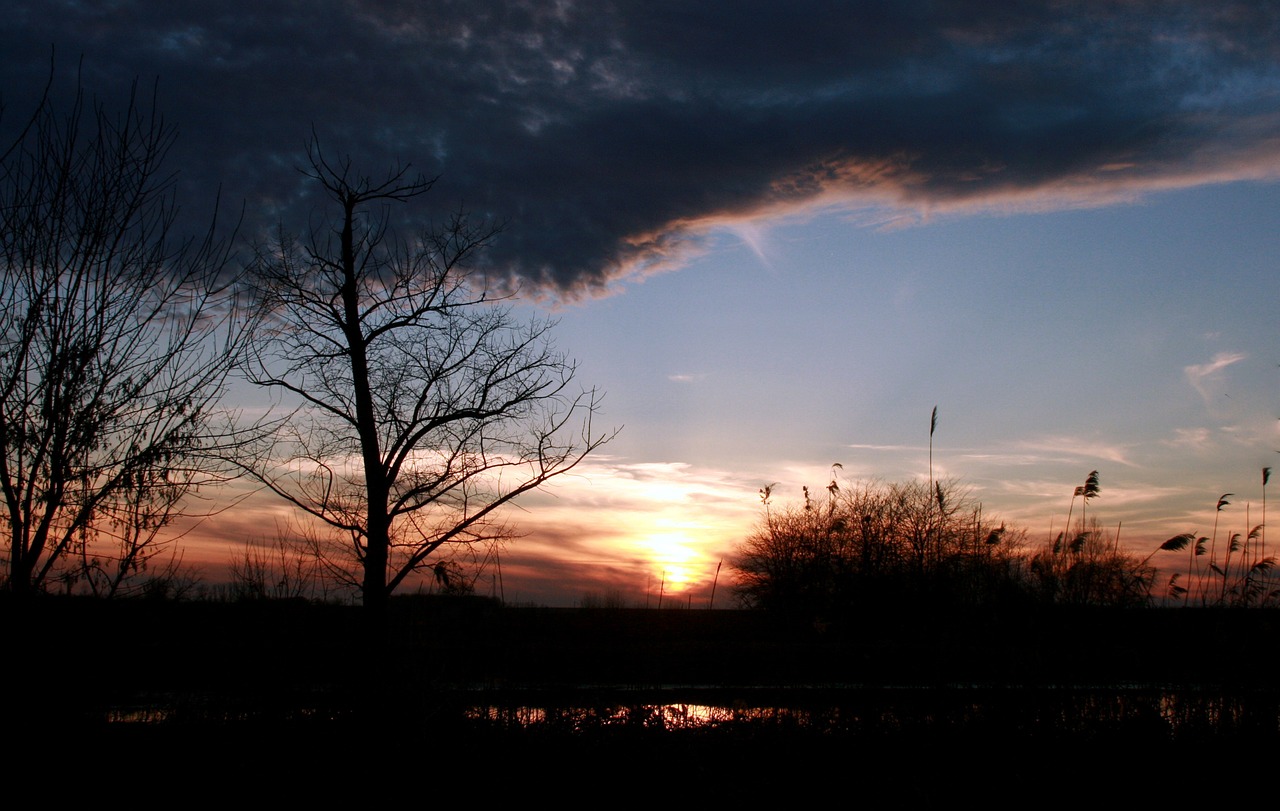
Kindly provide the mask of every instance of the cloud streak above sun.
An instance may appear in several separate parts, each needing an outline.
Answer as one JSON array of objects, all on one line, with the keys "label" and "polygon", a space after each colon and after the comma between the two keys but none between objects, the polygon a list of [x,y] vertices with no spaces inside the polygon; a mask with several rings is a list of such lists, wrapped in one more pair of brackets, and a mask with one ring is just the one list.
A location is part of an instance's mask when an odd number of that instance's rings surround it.
[{"label": "cloud streak above sun", "polygon": [[375,173],[404,160],[441,179],[434,200],[507,223],[489,259],[500,272],[571,295],[604,291],[619,279],[679,267],[721,228],[754,235],[760,222],[828,209],[886,208],[917,217],[957,208],[1017,209],[1088,205],[1160,189],[1245,178],[1274,177],[1280,164],[1280,16],[1269,3],[1088,2],[1019,4],[883,2],[844,8],[821,2],[532,3],[359,0],[298,3],[227,0],[212,14],[183,4],[11,2],[0,44],[10,128],[23,101],[42,87],[54,43],[60,72],[69,73],[82,54],[85,88],[109,99],[132,79],[159,77],[161,110],[183,131],[172,158],[190,205],[214,193],[245,202],[250,233],[279,219],[305,224],[315,205],[296,167],[312,127],[326,147]]},{"label": "cloud streak above sun", "polygon": [[1219,372],[1246,359],[1247,354],[1236,352],[1222,352],[1215,355],[1209,363],[1188,365],[1184,370],[1189,382],[1197,391],[1208,405],[1214,402],[1216,388],[1220,385]]}]

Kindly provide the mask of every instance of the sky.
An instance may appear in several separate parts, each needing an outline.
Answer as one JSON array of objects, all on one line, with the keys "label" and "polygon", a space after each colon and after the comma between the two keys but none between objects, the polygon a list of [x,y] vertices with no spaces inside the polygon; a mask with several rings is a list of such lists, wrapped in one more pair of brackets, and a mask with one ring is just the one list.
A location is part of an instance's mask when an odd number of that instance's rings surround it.
[{"label": "sky", "polygon": [[[7,2],[0,37],[0,129],[7,130],[55,72],[55,91],[79,80],[90,97],[118,105],[134,81],[180,132],[169,158],[184,216],[200,223],[217,201],[249,241],[284,223],[303,229],[321,203],[298,170],[309,137],[374,172],[407,162],[434,177],[433,205],[504,223],[484,267],[522,291],[519,314],[557,317],[556,344],[578,362],[578,381],[606,393],[600,420],[622,429],[614,441],[508,516],[523,532],[479,585],[512,601],[564,604],[613,591],[636,603],[670,600],[726,605],[730,572],[715,573],[760,517],[759,488],[776,482],[775,500],[825,487],[837,462],[845,479],[928,477],[929,414],[938,407],[933,466],[1040,544],[1062,527],[1073,490],[1095,469],[1103,487],[1090,512],[1143,554],[1178,532],[1208,533],[1220,494],[1235,493],[1224,519],[1236,532],[1257,521],[1262,467],[1276,463],[1280,434],[1280,4],[1268,2],[683,2],[547,3],[417,1]],[[258,494],[204,521],[184,539],[187,561],[211,563],[289,517],[282,506]],[[237,406],[252,409],[259,394],[236,387]]]}]

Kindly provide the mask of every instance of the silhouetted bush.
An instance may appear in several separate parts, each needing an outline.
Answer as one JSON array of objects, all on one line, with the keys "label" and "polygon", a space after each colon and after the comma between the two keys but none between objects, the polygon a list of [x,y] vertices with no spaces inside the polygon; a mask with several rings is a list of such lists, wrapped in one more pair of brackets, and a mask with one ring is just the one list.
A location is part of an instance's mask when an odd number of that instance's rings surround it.
[{"label": "silhouetted bush", "polygon": [[1106,535],[1094,520],[1087,531],[1081,526],[1070,540],[1060,534],[1053,544],[1030,555],[1026,569],[1028,582],[1039,600],[1055,604],[1126,607],[1141,607],[1149,604],[1156,571],[1147,561],[1120,549],[1116,540]]},{"label": "silhouetted bush", "polygon": [[738,575],[736,593],[747,606],[821,611],[884,602],[943,603],[977,605],[997,600],[1021,599],[1026,593],[1021,542],[1025,533],[985,519],[981,507],[954,482],[936,482],[932,488],[921,482],[892,483],[868,482],[841,485],[833,479],[824,498],[815,499],[805,487],[803,504],[774,509],[770,487],[761,491],[765,515],[760,525],[744,542],[732,563]]}]

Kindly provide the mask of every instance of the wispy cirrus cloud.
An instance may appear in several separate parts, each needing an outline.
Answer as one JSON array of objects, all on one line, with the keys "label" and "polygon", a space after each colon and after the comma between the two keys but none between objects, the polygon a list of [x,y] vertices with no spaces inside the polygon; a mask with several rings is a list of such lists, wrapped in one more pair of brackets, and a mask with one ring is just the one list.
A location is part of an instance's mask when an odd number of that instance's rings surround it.
[{"label": "wispy cirrus cloud", "polygon": [[1211,404],[1222,392],[1217,389],[1221,379],[1220,372],[1229,367],[1246,359],[1247,355],[1241,352],[1218,352],[1208,363],[1189,365],[1183,368],[1189,383],[1193,386],[1207,404]]},{"label": "wispy cirrus cloud", "polygon": [[1179,428],[1174,430],[1173,436],[1163,441],[1165,445],[1179,449],[1187,449],[1195,451],[1202,451],[1211,448],[1214,443],[1211,429],[1203,427],[1195,428]]},{"label": "wispy cirrus cloud", "polygon": [[1136,468],[1136,463],[1130,459],[1130,449],[1128,445],[1081,437],[1059,436],[1046,436],[1017,442],[1016,446],[1031,458],[1023,460],[1023,465],[1029,462],[1049,462],[1102,460]]},{"label": "wispy cirrus cloud", "polygon": [[917,446],[894,444],[871,444],[855,443],[844,446],[852,449],[885,452],[918,451],[928,446]]}]

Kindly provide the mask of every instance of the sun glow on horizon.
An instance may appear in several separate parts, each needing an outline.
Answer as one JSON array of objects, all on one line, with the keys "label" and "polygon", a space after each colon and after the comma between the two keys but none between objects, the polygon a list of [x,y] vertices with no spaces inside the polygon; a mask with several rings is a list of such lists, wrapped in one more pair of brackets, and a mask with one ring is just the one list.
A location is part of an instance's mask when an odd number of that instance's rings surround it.
[{"label": "sun glow on horizon", "polygon": [[682,531],[657,532],[640,538],[634,543],[644,552],[651,570],[650,577],[657,578],[665,592],[684,592],[703,581],[704,570],[711,561]]}]

